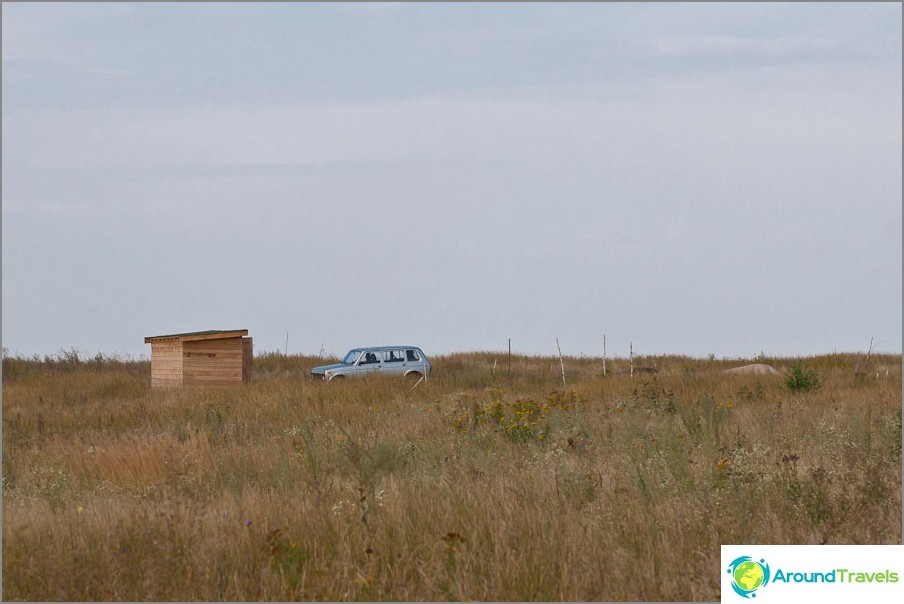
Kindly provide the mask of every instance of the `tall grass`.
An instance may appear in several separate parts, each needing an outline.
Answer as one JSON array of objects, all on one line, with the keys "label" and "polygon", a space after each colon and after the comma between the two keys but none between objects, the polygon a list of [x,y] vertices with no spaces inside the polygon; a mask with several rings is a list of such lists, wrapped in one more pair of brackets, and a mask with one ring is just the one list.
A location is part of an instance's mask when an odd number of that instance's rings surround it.
[{"label": "tall grass", "polygon": [[[867,372],[852,355],[765,360],[786,372],[796,363],[819,374],[820,388],[807,391],[790,391],[783,376],[738,376],[719,373],[736,362],[668,356],[635,359],[636,366],[655,366],[658,373],[628,376],[626,359],[610,360],[605,378],[599,360],[566,358],[567,389],[563,389],[557,357],[513,357],[511,376],[502,354],[485,352],[434,358],[435,376],[417,386],[391,379],[346,380],[340,384],[308,381],[308,371],[323,359],[265,354],[256,358],[254,384],[245,387],[150,390],[148,362],[3,359],[3,593],[7,600],[718,600],[721,543],[901,543],[901,357],[874,357]],[[682,581],[674,581],[673,568],[682,568]]]}]

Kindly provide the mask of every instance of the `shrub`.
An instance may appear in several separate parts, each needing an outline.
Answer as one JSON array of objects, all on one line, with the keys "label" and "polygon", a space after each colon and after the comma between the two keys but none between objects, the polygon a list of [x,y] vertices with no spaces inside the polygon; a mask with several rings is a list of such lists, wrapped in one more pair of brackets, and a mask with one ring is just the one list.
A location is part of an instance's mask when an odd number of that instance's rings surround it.
[{"label": "shrub", "polygon": [[488,423],[495,426],[512,441],[523,441],[534,440],[541,442],[548,439],[551,429],[548,419],[551,410],[557,409],[567,411],[579,400],[576,392],[572,390],[563,392],[557,391],[549,393],[544,401],[539,401],[529,398],[516,399],[513,403],[504,401],[504,390],[489,387],[486,391],[492,402],[481,404],[474,399],[470,409],[462,407],[455,410],[448,418],[453,428],[460,432],[475,429],[482,424]]},{"label": "shrub", "polygon": [[786,385],[789,390],[794,391],[808,391],[817,389],[820,385],[820,381],[816,371],[812,369],[804,370],[799,363],[795,363],[786,379]]}]

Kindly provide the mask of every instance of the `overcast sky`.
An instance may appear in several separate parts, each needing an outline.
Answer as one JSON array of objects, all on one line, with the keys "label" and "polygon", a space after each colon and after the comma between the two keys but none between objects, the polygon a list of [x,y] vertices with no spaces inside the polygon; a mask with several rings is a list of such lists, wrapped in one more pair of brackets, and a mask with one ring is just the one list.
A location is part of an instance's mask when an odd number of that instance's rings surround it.
[{"label": "overcast sky", "polygon": [[565,354],[600,355],[603,333],[611,355],[668,353],[704,356],[802,355],[866,349],[872,336],[883,353],[902,351],[902,13],[900,4],[133,4],[2,4],[2,344],[13,354],[51,354],[60,349],[149,356],[142,337],[183,331],[248,328],[258,351],[288,348],[289,353],[341,352],[359,344],[412,343],[431,353],[512,348],[527,354],[554,354],[557,336]]}]

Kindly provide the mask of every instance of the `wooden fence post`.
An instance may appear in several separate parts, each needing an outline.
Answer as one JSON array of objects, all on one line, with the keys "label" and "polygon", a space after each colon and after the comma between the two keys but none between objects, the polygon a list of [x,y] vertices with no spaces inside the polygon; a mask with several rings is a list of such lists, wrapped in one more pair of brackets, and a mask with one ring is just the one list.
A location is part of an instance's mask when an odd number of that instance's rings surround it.
[{"label": "wooden fence post", "polygon": [[606,361],[606,336],[607,335],[603,334],[603,374],[604,378],[607,374]]},{"label": "wooden fence post", "polygon": [[566,381],[564,365],[558,338],[556,338],[557,349],[560,361],[562,375],[563,387],[564,389]]},{"label": "wooden fence post", "polygon": [[632,381],[633,381],[634,377],[634,371],[633,348],[633,342],[629,342],[630,369],[630,373]]}]

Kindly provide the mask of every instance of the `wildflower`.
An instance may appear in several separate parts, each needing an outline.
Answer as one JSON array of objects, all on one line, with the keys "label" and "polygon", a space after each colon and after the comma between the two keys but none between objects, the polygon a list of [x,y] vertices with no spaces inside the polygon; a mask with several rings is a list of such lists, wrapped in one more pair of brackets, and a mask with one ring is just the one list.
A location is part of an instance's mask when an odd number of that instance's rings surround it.
[{"label": "wildflower", "polygon": [[81,514],[84,510],[84,508],[80,505],[76,508],[77,513]]},{"label": "wildflower", "polygon": [[462,543],[466,542],[466,539],[456,532],[449,532],[445,535],[440,537],[441,540],[447,543],[453,543],[457,542]]},{"label": "wildflower", "polygon": [[249,527],[253,525],[253,522],[251,520],[247,520],[246,523],[246,527]]}]

